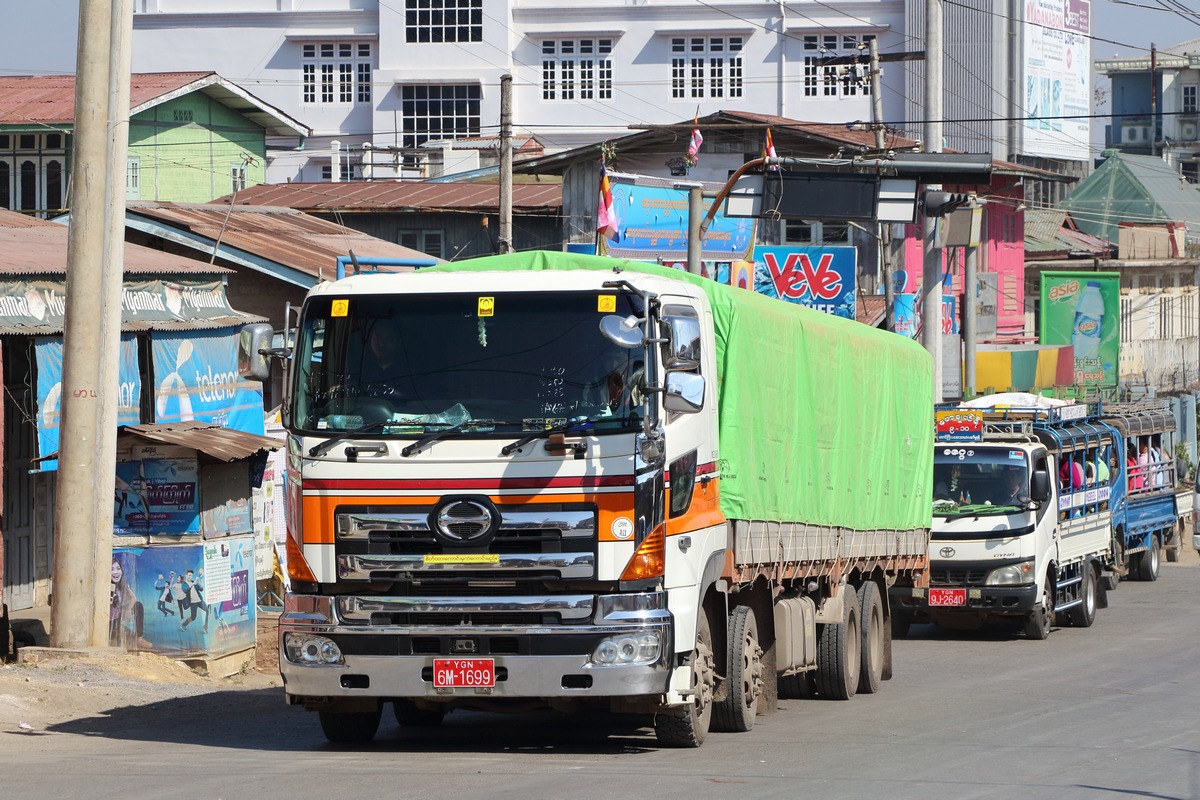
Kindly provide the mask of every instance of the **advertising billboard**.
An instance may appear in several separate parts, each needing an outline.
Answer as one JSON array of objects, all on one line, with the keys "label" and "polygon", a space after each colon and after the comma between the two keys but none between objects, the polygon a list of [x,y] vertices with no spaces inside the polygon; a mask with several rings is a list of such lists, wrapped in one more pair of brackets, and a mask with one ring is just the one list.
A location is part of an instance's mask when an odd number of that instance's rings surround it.
[{"label": "advertising billboard", "polygon": [[1120,275],[1114,272],[1043,272],[1041,276],[1041,308],[1039,336],[1043,345],[1072,345],[1074,352],[1074,384],[1114,387],[1118,384],[1120,330]]},{"label": "advertising billboard", "polygon": [[761,294],[795,303],[849,319],[855,319],[857,249],[849,246],[790,246],[757,247],[755,251],[754,290]]},{"label": "advertising billboard", "polygon": [[1021,152],[1027,155],[1083,161],[1089,160],[1091,91],[1090,16],[1091,0],[1024,0],[1022,80],[1023,86],[1022,107],[1024,118]]}]

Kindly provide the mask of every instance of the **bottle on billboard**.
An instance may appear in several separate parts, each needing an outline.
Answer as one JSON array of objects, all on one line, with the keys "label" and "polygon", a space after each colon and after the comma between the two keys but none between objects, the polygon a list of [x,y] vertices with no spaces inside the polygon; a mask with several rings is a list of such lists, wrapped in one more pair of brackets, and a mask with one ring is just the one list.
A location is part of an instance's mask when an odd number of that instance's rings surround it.
[{"label": "bottle on billboard", "polygon": [[1098,282],[1089,281],[1080,296],[1075,312],[1072,342],[1075,358],[1098,358],[1100,346],[1104,312],[1104,303]]}]

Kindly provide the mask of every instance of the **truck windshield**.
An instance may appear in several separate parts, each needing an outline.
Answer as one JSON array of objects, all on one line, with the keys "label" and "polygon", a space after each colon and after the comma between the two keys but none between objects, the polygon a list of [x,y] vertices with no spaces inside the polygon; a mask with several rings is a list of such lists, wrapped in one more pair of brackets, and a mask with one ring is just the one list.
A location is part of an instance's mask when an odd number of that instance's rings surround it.
[{"label": "truck windshield", "polygon": [[305,307],[296,348],[294,422],[298,429],[315,432],[347,432],[370,426],[372,433],[420,436],[452,428],[460,435],[504,435],[570,424],[595,432],[627,430],[638,424],[644,384],[642,349],[620,349],[601,334],[598,323],[605,314],[639,314],[640,297],[613,292],[532,292],[528,293],[384,295],[314,298]]},{"label": "truck windshield", "polygon": [[979,516],[993,514],[1007,514],[1028,507],[1030,482],[1025,452],[1013,449],[983,449],[966,445],[939,448],[935,451],[933,512],[935,516]]}]

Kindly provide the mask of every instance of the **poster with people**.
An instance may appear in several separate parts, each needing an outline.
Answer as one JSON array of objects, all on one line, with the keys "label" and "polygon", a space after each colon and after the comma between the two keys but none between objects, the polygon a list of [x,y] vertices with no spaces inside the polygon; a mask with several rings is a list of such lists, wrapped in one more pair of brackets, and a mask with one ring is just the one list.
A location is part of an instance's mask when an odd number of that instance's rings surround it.
[{"label": "poster with people", "polygon": [[178,657],[223,655],[254,647],[256,639],[256,605],[253,593],[254,548],[252,538],[246,535],[202,544],[158,545],[146,547],[114,547],[110,580],[109,642],[111,646]]},{"label": "poster with people", "polygon": [[137,446],[118,452],[114,501],[114,533],[121,535],[151,536],[192,534],[200,531],[199,463],[192,450],[167,446]]}]

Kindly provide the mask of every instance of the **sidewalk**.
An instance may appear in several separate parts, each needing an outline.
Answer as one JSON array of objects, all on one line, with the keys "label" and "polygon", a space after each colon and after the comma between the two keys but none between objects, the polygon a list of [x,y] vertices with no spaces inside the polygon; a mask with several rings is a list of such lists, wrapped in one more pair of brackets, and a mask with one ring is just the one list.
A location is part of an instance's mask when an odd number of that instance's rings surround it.
[{"label": "sidewalk", "polygon": [[9,610],[10,625],[17,647],[30,646],[37,646],[48,647],[50,643],[51,608],[48,604],[20,610]]}]

